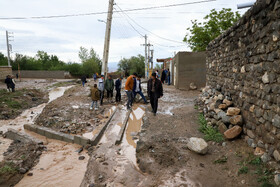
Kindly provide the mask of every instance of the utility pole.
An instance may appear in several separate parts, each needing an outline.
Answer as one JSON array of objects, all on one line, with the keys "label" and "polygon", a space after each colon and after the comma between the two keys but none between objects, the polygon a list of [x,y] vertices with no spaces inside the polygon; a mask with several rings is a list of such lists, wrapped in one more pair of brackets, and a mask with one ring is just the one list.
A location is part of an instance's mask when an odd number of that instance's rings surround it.
[{"label": "utility pole", "polygon": [[11,48],[9,42],[9,33],[10,32],[6,31],[6,37],[7,51],[8,64],[9,68],[11,66],[10,59],[10,54]]},{"label": "utility pole", "polygon": [[147,35],[144,36],[145,40],[145,78],[148,79],[148,60],[147,57],[148,59],[147,50]]},{"label": "utility pole", "polygon": [[114,0],[109,0],[108,14],[107,16],[106,29],[104,45],[103,57],[102,66],[102,70],[101,75],[102,73],[105,77],[106,79],[108,71],[108,66],[109,50],[110,40],[111,32],[111,28],[112,20],[113,10]]},{"label": "utility pole", "polygon": [[154,50],[151,50],[151,69],[153,73],[153,58]]}]

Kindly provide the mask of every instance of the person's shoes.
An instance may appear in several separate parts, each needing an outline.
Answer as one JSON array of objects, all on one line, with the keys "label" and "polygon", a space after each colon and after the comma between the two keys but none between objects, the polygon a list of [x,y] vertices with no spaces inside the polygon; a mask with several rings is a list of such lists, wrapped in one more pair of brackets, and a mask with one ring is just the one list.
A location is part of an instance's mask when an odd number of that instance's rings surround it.
[{"label": "person's shoes", "polygon": [[95,111],[99,110],[97,109],[99,108],[95,108]]},{"label": "person's shoes", "polygon": [[90,107],[90,111],[91,110],[94,108]]},{"label": "person's shoes", "polygon": [[149,104],[149,102],[145,102],[144,104]]},{"label": "person's shoes", "polygon": [[156,116],[156,113],[154,113],[154,116]]}]

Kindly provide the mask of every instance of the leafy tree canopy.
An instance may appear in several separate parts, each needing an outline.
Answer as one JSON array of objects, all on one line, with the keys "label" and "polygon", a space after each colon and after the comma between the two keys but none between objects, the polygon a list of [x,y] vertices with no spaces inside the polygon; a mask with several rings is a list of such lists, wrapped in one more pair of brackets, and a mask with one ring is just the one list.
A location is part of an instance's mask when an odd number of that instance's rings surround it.
[{"label": "leafy tree canopy", "polygon": [[128,59],[127,58],[123,58],[118,64],[118,70],[119,72],[123,72],[125,76],[128,76],[136,72],[138,75],[143,76],[145,75],[145,57],[139,54],[138,56],[133,56]]},{"label": "leafy tree canopy", "polygon": [[204,17],[205,22],[201,23],[197,22],[197,20],[192,20],[192,27],[186,29],[191,33],[185,36],[183,41],[187,43],[193,51],[205,51],[208,44],[217,37],[224,32],[236,22],[240,19],[241,15],[237,12],[233,13],[231,9],[229,9],[224,8],[219,12],[214,9],[211,10],[211,13]]}]

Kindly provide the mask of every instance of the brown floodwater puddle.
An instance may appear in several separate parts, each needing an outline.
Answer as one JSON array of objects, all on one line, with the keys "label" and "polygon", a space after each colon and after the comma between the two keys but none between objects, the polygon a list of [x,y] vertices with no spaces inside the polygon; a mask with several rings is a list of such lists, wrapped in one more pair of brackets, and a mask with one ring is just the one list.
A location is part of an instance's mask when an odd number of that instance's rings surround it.
[{"label": "brown floodwater puddle", "polygon": [[138,139],[137,134],[140,132],[142,124],[142,119],[145,113],[145,108],[144,106],[134,105],[128,121],[127,127],[124,135],[122,145],[121,143],[122,150],[122,154],[126,156],[134,165],[137,169],[138,168],[136,160],[136,146]]},{"label": "brown floodwater puddle", "polygon": [[[89,157],[87,153],[83,152],[79,154],[75,151],[81,147],[81,146],[74,144],[66,143],[61,141],[48,139],[46,137],[33,133],[34,132],[24,131],[28,134],[40,140],[42,140],[47,147],[47,151],[44,151],[40,158],[39,163],[29,172],[33,173],[33,176],[27,176],[27,173],[24,177],[15,187],[36,187],[41,186],[45,187],[54,186],[78,186],[81,184],[84,174],[86,170]],[[85,160],[79,160],[78,157],[81,156],[85,156]]]}]

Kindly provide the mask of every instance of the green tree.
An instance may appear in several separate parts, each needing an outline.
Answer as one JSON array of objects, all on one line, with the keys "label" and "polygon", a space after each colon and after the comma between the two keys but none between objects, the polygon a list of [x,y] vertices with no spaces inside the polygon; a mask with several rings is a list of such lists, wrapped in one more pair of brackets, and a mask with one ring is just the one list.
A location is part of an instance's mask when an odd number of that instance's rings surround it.
[{"label": "green tree", "polygon": [[124,58],[118,63],[118,71],[120,72],[124,72],[124,75],[127,76],[133,74],[135,72],[139,75],[144,76],[145,74],[145,58],[141,55],[137,55],[139,56],[132,56],[132,57],[128,59]]},{"label": "green tree", "polygon": [[86,74],[84,75],[90,76],[94,73],[98,72],[100,75],[102,62],[98,55],[92,47],[90,50],[89,50],[83,47],[80,47],[79,56],[80,59],[82,63],[82,74]]},{"label": "green tree", "polygon": [[5,57],[3,53],[0,52],[0,66],[8,66],[8,61],[7,57]]},{"label": "green tree", "polygon": [[214,9],[211,10],[211,13],[204,17],[205,22],[201,23],[197,22],[197,20],[192,20],[192,27],[186,29],[191,33],[185,36],[183,41],[187,43],[193,51],[205,51],[208,44],[214,39],[224,32],[236,22],[240,19],[241,15],[237,12],[233,13],[231,9],[229,9],[223,8],[222,10],[218,12]]},{"label": "green tree", "polygon": [[157,70],[161,70],[163,68],[163,64],[156,64],[154,68],[152,69]]}]

